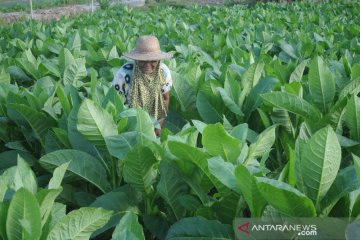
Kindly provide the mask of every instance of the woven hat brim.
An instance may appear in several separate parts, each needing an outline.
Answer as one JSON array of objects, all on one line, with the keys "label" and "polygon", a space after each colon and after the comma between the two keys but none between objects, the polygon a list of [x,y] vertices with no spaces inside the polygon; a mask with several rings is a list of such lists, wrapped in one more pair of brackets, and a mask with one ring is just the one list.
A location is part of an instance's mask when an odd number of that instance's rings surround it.
[{"label": "woven hat brim", "polygon": [[174,56],[170,53],[163,52],[153,53],[141,53],[133,51],[129,51],[131,52],[127,52],[123,53],[123,56],[134,60],[145,61],[152,61],[168,59],[172,58]]}]

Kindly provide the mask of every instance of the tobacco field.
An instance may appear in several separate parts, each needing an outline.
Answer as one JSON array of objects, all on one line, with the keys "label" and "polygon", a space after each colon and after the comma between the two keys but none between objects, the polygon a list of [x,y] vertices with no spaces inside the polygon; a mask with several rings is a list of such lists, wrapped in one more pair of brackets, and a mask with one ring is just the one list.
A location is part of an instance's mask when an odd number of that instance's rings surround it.
[{"label": "tobacco field", "polygon": [[[0,239],[50,239],[234,239],[236,228],[232,223],[236,217],[327,217],[360,218],[360,5],[358,1],[336,1],[256,4],[250,7],[244,5],[224,6],[155,6],[148,8],[129,8],[119,6],[46,23],[30,20],[0,26]],[[142,109],[130,109],[123,105],[123,98],[111,84],[114,74],[127,60],[120,55],[133,48],[138,35],[153,34],[160,39],[162,50],[174,53],[174,58],[165,62],[171,70],[174,82],[171,92],[170,110],[160,138],[155,137],[153,119]]]}]

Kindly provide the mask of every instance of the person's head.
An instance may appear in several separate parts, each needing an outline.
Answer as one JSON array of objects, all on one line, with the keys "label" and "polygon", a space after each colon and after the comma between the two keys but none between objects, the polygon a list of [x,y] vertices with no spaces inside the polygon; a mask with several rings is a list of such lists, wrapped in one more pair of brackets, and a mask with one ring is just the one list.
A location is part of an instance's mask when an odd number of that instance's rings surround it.
[{"label": "person's head", "polygon": [[139,68],[142,72],[142,73],[146,74],[150,74],[153,73],[153,72],[156,68],[159,63],[159,61],[157,60],[153,60],[151,61],[136,61],[136,63],[139,67]]},{"label": "person's head", "polygon": [[132,50],[123,54],[126,57],[135,60],[137,65],[138,65],[140,70],[145,74],[151,74],[156,68],[161,60],[166,59],[170,59],[172,56],[172,54],[166,52],[162,52],[160,48],[160,44],[158,39],[154,36],[150,35],[146,35],[144,36],[140,36],[137,40],[135,49]]}]

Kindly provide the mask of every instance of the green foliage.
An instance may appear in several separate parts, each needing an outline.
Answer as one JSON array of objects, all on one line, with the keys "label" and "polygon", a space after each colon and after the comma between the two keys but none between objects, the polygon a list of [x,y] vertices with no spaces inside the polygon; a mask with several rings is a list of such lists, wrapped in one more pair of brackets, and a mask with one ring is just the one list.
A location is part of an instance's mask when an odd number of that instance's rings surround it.
[{"label": "green foliage", "polygon": [[124,239],[122,238],[129,239],[134,239],[143,240],[145,239],[142,227],[139,223],[136,214],[132,213],[133,212],[129,212],[124,215],[115,229],[112,236],[112,239]]},{"label": "green foliage", "polygon": [[106,210],[99,208],[82,208],[72,211],[65,217],[65,205],[54,202],[62,191],[62,187],[60,185],[69,164],[65,164],[56,169],[53,177],[51,178],[48,189],[38,189],[36,182],[31,180],[34,173],[19,156],[18,165],[19,166],[15,167],[21,176],[3,174],[1,180],[2,184],[4,180],[4,176],[8,176],[8,183],[2,186],[8,191],[12,190],[14,194],[12,195],[10,200],[2,200],[1,204],[0,217],[3,228],[1,230],[1,236],[6,239],[88,239],[93,232],[103,226],[109,219],[111,215],[111,211]]},{"label": "green foliage", "polygon": [[194,217],[192,218],[187,218],[183,219],[172,226],[167,234],[166,239],[192,238],[209,238],[214,239],[218,238],[223,239],[234,239],[233,232],[231,226],[223,224],[213,220],[208,220],[204,218],[200,217]]},{"label": "green foliage", "polygon": [[100,0],[98,1],[100,5],[100,8],[104,10],[109,8],[110,6],[110,0]]},{"label": "green foliage", "polygon": [[335,133],[329,126],[320,130],[314,134],[304,147],[302,152],[300,153],[301,157],[300,161],[302,178],[305,186],[305,193],[318,205],[326,194],[335,179],[340,166],[341,158],[341,148]]},{"label": "green foliage", "polygon": [[[63,6],[78,4],[84,4],[88,3],[88,0],[44,0],[38,1],[34,0],[32,4],[33,4],[33,9],[40,9],[56,7]],[[0,12],[6,12],[25,11],[29,11],[30,9],[29,3],[27,1],[23,2],[16,2],[14,3],[8,0],[1,0],[0,3]],[[5,2],[2,5],[1,2]]]},{"label": "green foliage", "polygon": [[[0,28],[0,237],[6,239],[90,239],[129,238],[142,239],[209,238],[234,239],[231,222],[247,213],[252,217],[283,215],[296,217],[359,216],[359,137],[359,117],[360,67],[359,28],[360,1],[323,3],[298,2],[290,4],[260,3],[250,7],[244,5],[224,6],[196,6],[176,7],[152,5],[145,9],[116,6],[110,9],[44,24],[34,21],[21,22]],[[162,50],[174,53],[174,59],[164,61],[172,71],[173,82],[169,112],[160,138],[155,138],[154,127],[158,124],[145,110],[129,108],[110,82],[118,68],[127,61],[120,56],[134,47],[137,35],[154,34],[160,39]]]}]

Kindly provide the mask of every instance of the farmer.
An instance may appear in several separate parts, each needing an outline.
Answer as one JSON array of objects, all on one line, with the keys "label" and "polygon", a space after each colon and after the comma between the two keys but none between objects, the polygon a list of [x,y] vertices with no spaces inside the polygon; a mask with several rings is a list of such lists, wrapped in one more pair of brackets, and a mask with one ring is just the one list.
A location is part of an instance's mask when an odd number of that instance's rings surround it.
[{"label": "farmer", "polygon": [[[130,59],[134,60],[123,65],[116,74],[112,82],[113,85],[118,92],[125,95],[125,103],[131,107],[139,107],[145,110],[154,118],[159,121],[161,128],[164,123],[164,119],[167,115],[170,99],[169,92],[172,85],[172,78],[169,68],[160,60],[172,58],[172,54],[161,51],[158,39],[154,36],[140,36],[137,40],[135,49],[131,51],[123,53],[124,56]],[[155,132],[158,137],[161,133],[161,129],[156,128]]]}]

